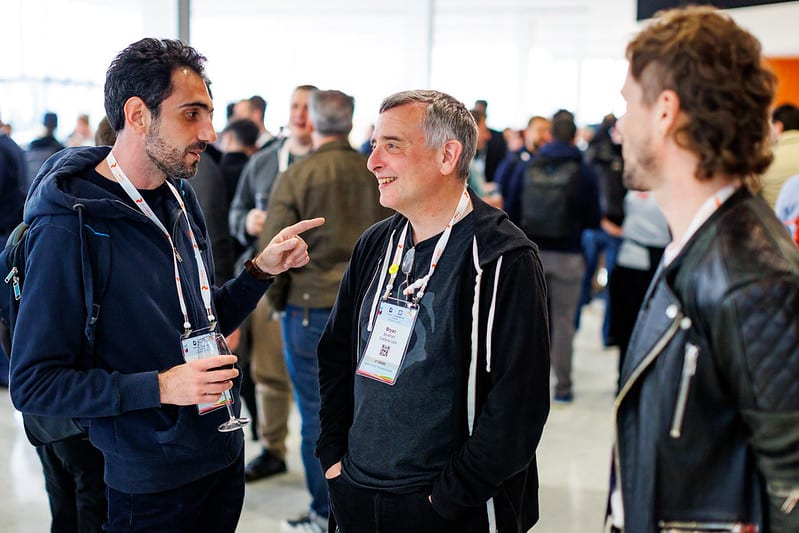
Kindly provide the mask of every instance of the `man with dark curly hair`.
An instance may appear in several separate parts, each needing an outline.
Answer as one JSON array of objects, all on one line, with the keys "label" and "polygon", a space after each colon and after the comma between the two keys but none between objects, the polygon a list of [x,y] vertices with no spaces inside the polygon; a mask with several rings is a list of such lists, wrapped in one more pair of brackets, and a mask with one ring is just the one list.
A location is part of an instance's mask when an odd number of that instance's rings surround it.
[{"label": "man with dark curly hair", "polygon": [[629,71],[622,92],[628,107],[618,126],[623,138],[624,180],[629,188],[653,191],[673,236],[642,306],[621,373],[621,389],[615,403],[616,436],[610,509],[614,528],[632,532],[675,531],[799,531],[799,400],[799,253],[767,204],[750,192],[755,177],[769,166],[769,111],[776,83],[774,75],[762,67],[760,43],[727,15],[707,6],[664,11],[628,44]]}]

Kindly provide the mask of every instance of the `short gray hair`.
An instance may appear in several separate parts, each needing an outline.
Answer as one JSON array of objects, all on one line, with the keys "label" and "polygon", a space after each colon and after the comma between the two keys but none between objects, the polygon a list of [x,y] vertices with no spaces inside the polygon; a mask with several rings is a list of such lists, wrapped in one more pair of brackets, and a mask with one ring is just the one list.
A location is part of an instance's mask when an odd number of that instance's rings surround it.
[{"label": "short gray hair", "polygon": [[413,90],[394,94],[386,98],[381,104],[380,113],[399,106],[418,103],[426,106],[422,124],[427,146],[431,148],[440,148],[449,140],[456,140],[460,142],[463,148],[456,170],[458,176],[465,180],[468,176],[471,161],[475,155],[478,135],[476,122],[463,103],[449,95],[442,92],[431,90]]},{"label": "short gray hair", "polygon": [[348,135],[352,129],[352,120],[354,108],[354,98],[340,91],[334,90],[311,90],[309,97],[309,116],[315,131],[323,135]]}]

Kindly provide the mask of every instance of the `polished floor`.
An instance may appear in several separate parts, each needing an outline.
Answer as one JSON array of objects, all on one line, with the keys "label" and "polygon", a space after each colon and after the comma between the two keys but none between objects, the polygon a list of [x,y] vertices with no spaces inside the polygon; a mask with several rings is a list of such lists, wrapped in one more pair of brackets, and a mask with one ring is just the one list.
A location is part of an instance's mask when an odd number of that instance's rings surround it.
[{"label": "polished floor", "polygon": [[[583,325],[575,341],[574,372],[575,402],[567,407],[553,406],[538,452],[538,459],[541,487],[540,497],[541,521],[531,530],[537,533],[571,533],[602,532],[612,435],[611,414],[616,375],[617,350],[601,348],[599,326],[603,310],[601,301],[584,308]],[[5,391],[0,398],[0,532],[41,533],[49,531],[49,511],[39,462],[34,450],[25,439],[19,414],[15,412]],[[244,508],[238,530],[242,533],[278,533],[281,519],[297,516],[307,508],[308,500],[303,485],[302,468],[299,456],[299,421],[296,409],[292,415],[289,448],[289,473],[269,480],[248,484]],[[256,443],[247,441],[247,457],[255,456],[259,450]]]}]

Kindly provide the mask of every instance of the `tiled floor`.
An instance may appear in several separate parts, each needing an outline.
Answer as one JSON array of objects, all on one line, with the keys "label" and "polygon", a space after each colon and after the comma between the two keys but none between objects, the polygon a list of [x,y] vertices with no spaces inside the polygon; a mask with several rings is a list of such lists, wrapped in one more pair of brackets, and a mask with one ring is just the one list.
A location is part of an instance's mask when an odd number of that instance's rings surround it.
[{"label": "tiled floor", "polygon": [[[612,431],[610,422],[616,372],[617,350],[601,348],[598,329],[603,307],[597,302],[585,309],[583,326],[575,342],[575,403],[567,407],[553,406],[538,453],[540,481],[541,521],[531,530],[537,533],[572,533],[601,532],[604,513]],[[6,393],[0,396],[0,532],[29,533],[49,531],[49,512],[38,458],[24,436],[19,415],[14,411]],[[244,509],[238,530],[242,533],[278,533],[280,519],[301,514],[308,504],[299,456],[298,417],[296,410],[292,414],[290,440],[289,473],[276,478],[248,485]],[[259,450],[255,443],[247,441],[247,457],[255,455]]]}]

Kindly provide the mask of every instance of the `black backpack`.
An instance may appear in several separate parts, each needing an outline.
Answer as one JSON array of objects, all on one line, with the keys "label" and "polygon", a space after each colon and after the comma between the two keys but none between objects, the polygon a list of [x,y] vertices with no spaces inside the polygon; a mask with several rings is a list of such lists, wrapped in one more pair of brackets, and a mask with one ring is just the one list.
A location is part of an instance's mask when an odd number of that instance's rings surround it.
[{"label": "black backpack", "polygon": [[528,166],[524,174],[521,195],[520,227],[533,241],[537,238],[556,239],[568,238],[572,234],[576,219],[579,215],[577,201],[580,173],[580,162],[572,159],[553,159],[538,155]]},{"label": "black backpack", "polygon": [[[78,218],[80,230],[81,265],[86,313],[87,317],[84,329],[83,356],[81,363],[86,368],[94,367],[95,331],[100,314],[102,299],[105,293],[110,272],[110,237],[103,222],[93,220],[90,226],[85,222],[82,203],[72,206]],[[6,273],[3,286],[5,290],[0,301],[0,341],[7,356],[11,357],[15,325],[23,293],[26,270],[28,225],[23,222],[14,229],[8,239],[5,247],[0,254],[0,270]],[[86,430],[75,418],[35,415],[23,413],[23,421],[28,439],[35,447],[73,437],[86,436]]]}]

